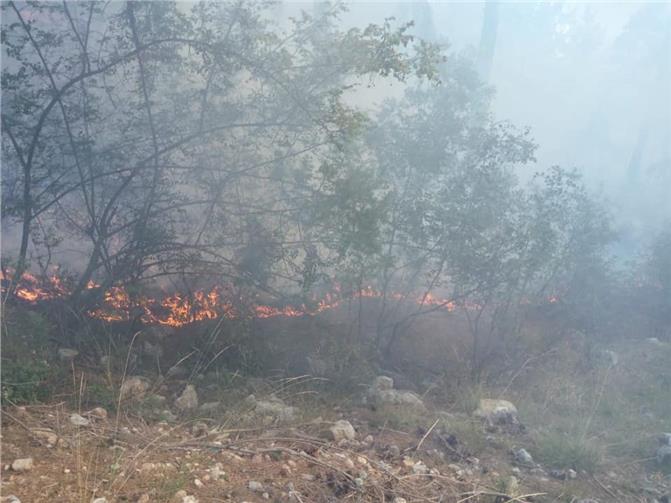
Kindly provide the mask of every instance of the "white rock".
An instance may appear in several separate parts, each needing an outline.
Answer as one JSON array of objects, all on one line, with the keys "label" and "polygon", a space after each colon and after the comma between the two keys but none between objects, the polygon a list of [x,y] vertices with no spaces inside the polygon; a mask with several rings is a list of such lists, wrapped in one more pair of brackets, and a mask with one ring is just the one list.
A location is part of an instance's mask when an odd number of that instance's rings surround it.
[{"label": "white rock", "polygon": [[82,427],[86,427],[90,425],[90,421],[87,419],[76,413],[72,413],[70,417],[70,423],[74,425],[75,426]]},{"label": "white rock", "polygon": [[19,472],[23,472],[32,470],[34,466],[33,460],[32,456],[28,458],[21,458],[17,459],[12,463],[11,467],[13,471]]},{"label": "white rock", "polygon": [[515,406],[510,401],[495,399],[480,399],[478,408],[473,412],[473,416],[486,420],[489,424],[518,424],[518,412]]},{"label": "white rock", "polygon": [[405,498],[399,497],[395,497],[392,503],[407,503],[407,500]]},{"label": "white rock", "polygon": [[264,489],[263,484],[257,481],[251,480],[248,483],[248,489],[254,492],[262,492]]},{"label": "white rock", "polygon": [[329,429],[332,440],[337,442],[344,439],[349,440],[354,440],[356,437],[356,432],[350,422],[346,420],[337,420]]},{"label": "white rock", "polygon": [[656,454],[656,459],[659,464],[663,464],[671,461],[671,445],[662,445],[657,449]]},{"label": "white rock", "polygon": [[418,474],[425,474],[429,473],[429,469],[423,462],[419,461],[412,466],[412,469],[413,473]]},{"label": "white rock", "polygon": [[91,503],[108,503],[108,501],[106,498],[102,497],[98,498],[93,499]]},{"label": "white rock", "polygon": [[0,498],[0,502],[5,503],[21,503],[21,501],[17,496],[13,495],[8,495],[10,496],[2,497]]},{"label": "white rock", "polygon": [[520,448],[513,451],[514,458],[517,463],[524,465],[533,465],[534,463],[533,459],[531,455],[525,448]]},{"label": "white rock", "polygon": [[196,409],[198,406],[198,396],[194,385],[189,384],[185,388],[182,393],[175,401],[175,407],[181,411],[188,411]]},{"label": "white rock", "polygon": [[51,447],[57,444],[58,440],[58,437],[56,433],[50,430],[46,429],[34,429],[36,430],[31,430],[33,435],[39,440],[44,443],[48,446]]},{"label": "white rock", "polygon": [[288,422],[294,420],[297,412],[296,408],[285,404],[282,400],[274,396],[270,396],[267,400],[257,400],[254,395],[250,395],[245,399],[245,403],[253,408],[254,414],[258,416],[266,416],[277,420],[281,422]]}]

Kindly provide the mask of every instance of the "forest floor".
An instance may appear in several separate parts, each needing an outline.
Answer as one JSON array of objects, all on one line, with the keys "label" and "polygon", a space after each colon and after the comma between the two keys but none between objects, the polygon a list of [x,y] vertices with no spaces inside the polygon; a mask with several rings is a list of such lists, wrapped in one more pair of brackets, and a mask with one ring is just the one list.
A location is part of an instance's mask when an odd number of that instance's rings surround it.
[{"label": "forest floor", "polygon": [[[299,502],[354,501],[441,501],[445,502],[572,501],[590,497],[597,501],[652,501],[669,490],[669,480],[661,473],[644,474],[636,464],[615,466],[602,473],[577,472],[574,479],[559,480],[542,467],[517,464],[510,453],[510,433],[487,433],[486,446],[476,458],[457,436],[447,442],[436,426],[432,431],[404,431],[381,427],[371,427],[370,410],[340,412],[357,428],[356,440],[328,441],[321,432],[332,423],[317,418],[309,423],[230,430],[202,420],[176,423],[146,422],[138,418],[101,418],[88,415],[88,426],[74,426],[64,404],[7,409],[2,435],[3,453],[2,497],[14,495],[24,502],[89,502],[101,497],[110,502],[218,502],[295,501]],[[22,472],[11,469],[13,459],[32,458],[33,468]],[[512,440],[524,446],[524,437]],[[469,421],[454,416],[452,420]]]},{"label": "forest floor", "polygon": [[[2,479],[0,493],[3,502],[143,503],[246,502],[406,502],[485,503],[524,502],[604,503],[609,502],[668,503],[671,492],[671,463],[658,463],[659,439],[671,429],[671,344],[657,341],[633,340],[610,344],[605,362],[596,360],[592,369],[570,360],[579,353],[558,349],[547,360],[530,365],[501,387],[454,385],[447,394],[448,380],[397,404],[370,402],[371,381],[347,389],[311,376],[273,378],[245,377],[236,372],[189,376],[175,372],[162,375],[142,365],[132,377],[78,354],[73,360],[51,348],[48,378],[37,364],[40,348],[31,341],[20,343],[3,338]],[[472,414],[482,398],[504,398],[515,404],[518,410],[514,423],[491,424]],[[48,396],[29,395],[32,374],[50,383]],[[116,370],[129,362],[122,356]]]}]

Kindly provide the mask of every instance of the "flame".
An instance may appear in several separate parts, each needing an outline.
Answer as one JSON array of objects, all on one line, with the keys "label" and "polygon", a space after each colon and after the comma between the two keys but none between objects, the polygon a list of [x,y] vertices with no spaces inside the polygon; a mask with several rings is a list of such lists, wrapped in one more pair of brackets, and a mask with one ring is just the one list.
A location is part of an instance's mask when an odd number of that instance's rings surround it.
[{"label": "flame", "polygon": [[[347,295],[337,283],[331,292],[320,298],[313,298],[310,307],[304,304],[296,306],[289,305],[281,307],[252,303],[246,309],[236,308],[236,304],[227,299],[235,299],[233,292],[227,292],[221,287],[215,287],[209,290],[198,290],[189,295],[180,293],[168,294],[159,299],[142,296],[132,297],[125,288],[118,286],[111,287],[104,292],[101,305],[89,311],[88,316],[108,322],[130,321],[132,319],[139,319],[146,324],[180,327],[191,323],[223,317],[227,319],[238,319],[248,312],[251,316],[261,319],[277,317],[297,317],[316,314],[336,308],[348,300],[359,298],[372,299],[385,297],[385,293],[369,285]],[[40,301],[68,297],[70,290],[58,275],[53,274],[41,280],[29,273],[24,273],[15,291],[18,298],[32,304]],[[431,293],[427,293],[414,299],[415,303],[422,307],[427,306],[452,312],[459,306],[452,300],[438,297]],[[8,281],[13,281],[12,271],[0,272],[4,292]],[[413,299],[396,292],[387,292],[386,297],[397,301]],[[85,287],[91,290],[102,286],[90,280]],[[547,302],[554,303],[560,299],[553,295]],[[236,299],[240,301],[238,305],[243,305],[242,299]]]}]

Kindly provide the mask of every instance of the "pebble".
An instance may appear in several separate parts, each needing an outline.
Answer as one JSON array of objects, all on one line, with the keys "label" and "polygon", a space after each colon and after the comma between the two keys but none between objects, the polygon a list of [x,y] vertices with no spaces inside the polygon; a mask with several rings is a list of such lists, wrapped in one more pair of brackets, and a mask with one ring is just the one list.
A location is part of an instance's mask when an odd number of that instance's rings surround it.
[{"label": "pebble", "polygon": [[32,470],[34,466],[33,458],[21,458],[17,459],[12,463],[11,467],[13,471],[19,472],[23,472]]},{"label": "pebble", "polygon": [[86,415],[92,417],[99,419],[107,419],[108,415],[107,410],[101,407],[96,407],[87,413]]},{"label": "pebble", "polygon": [[32,430],[32,434],[40,441],[46,443],[48,447],[52,447],[58,443],[58,437],[56,433],[50,430],[44,429],[36,429]]},{"label": "pebble", "polygon": [[73,413],[70,417],[69,419],[71,424],[78,427],[86,427],[90,425],[90,421],[82,416],[76,413]]},{"label": "pebble", "polygon": [[429,473],[429,468],[420,461],[419,461],[413,465],[412,468],[413,473],[418,474],[425,474]]},{"label": "pebble", "polygon": [[257,481],[251,480],[248,483],[248,489],[255,492],[262,492],[264,489],[263,484]]},{"label": "pebble", "polygon": [[513,454],[515,461],[520,464],[527,465],[533,465],[534,461],[531,455],[525,448],[514,449]]},{"label": "pebble", "polygon": [[396,457],[400,456],[400,449],[397,445],[393,444],[388,447],[389,456]]}]

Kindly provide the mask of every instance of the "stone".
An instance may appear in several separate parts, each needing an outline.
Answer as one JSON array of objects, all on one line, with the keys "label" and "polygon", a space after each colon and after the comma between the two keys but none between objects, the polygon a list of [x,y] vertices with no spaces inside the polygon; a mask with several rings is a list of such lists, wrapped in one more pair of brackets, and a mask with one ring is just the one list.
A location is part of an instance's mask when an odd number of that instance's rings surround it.
[{"label": "stone", "polygon": [[85,427],[90,426],[90,421],[87,419],[76,413],[72,413],[69,419],[71,424],[78,427]]},{"label": "stone", "polygon": [[344,439],[347,440],[354,440],[356,437],[356,432],[350,422],[346,420],[337,420],[329,429],[330,436],[333,441],[337,442]]},{"label": "stone", "polygon": [[17,496],[13,495],[7,495],[9,496],[2,497],[0,498],[0,502],[3,503],[21,503],[21,501]]},{"label": "stone", "polygon": [[34,466],[33,457],[27,458],[21,458],[17,459],[12,463],[11,467],[13,471],[20,472],[24,472],[32,470]]},{"label": "stone", "polygon": [[264,491],[264,487],[262,483],[258,482],[259,481],[250,480],[248,483],[248,488],[250,491],[257,492],[262,492]]},{"label": "stone", "polygon": [[59,359],[64,362],[71,362],[79,355],[79,351],[69,348],[59,348],[58,353]]},{"label": "stone", "polygon": [[210,470],[210,475],[211,479],[216,481],[220,479],[221,477],[225,477],[226,473],[223,469],[223,465],[220,463],[216,463]]},{"label": "stone", "polygon": [[407,503],[407,501],[405,498],[399,497],[395,497],[392,502],[393,503]]},{"label": "stone", "polygon": [[387,449],[388,454],[392,457],[399,457],[401,453],[399,446],[392,444]]},{"label": "stone", "polygon": [[531,455],[525,448],[513,449],[513,455],[515,460],[518,464],[523,465],[530,466],[534,464],[534,461]]},{"label": "stone", "polygon": [[144,378],[140,376],[131,376],[124,380],[120,389],[120,395],[122,399],[137,399],[143,397],[150,387],[149,382]]},{"label": "stone", "polygon": [[659,439],[659,444],[662,445],[667,445],[671,446],[671,433],[662,433]]},{"label": "stone", "polygon": [[189,384],[185,388],[179,397],[176,399],[174,404],[176,408],[183,412],[194,410],[198,407],[198,397],[196,389],[194,385]]},{"label": "stone", "polygon": [[410,391],[399,390],[393,389],[394,382],[392,378],[385,376],[377,376],[374,381],[368,392],[368,397],[373,404],[381,404],[404,405],[412,407],[421,410],[425,410],[424,404],[420,397]]},{"label": "stone", "polygon": [[656,459],[658,464],[671,463],[671,445],[662,445],[657,449],[656,454]]},{"label": "stone", "polygon": [[480,399],[478,407],[473,413],[473,416],[485,420],[493,425],[502,424],[512,424],[517,423],[518,419],[517,418],[518,412],[515,406],[509,401],[497,399]]},{"label": "stone", "polygon": [[188,495],[184,497],[183,496],[182,503],[199,503],[199,501],[195,496],[191,495]]},{"label": "stone", "polygon": [[417,462],[413,464],[412,469],[413,473],[419,475],[423,475],[429,473],[429,468],[421,461],[417,461]]},{"label": "stone", "polygon": [[108,500],[104,497],[101,497],[93,499],[91,503],[108,503]]},{"label": "stone", "polygon": [[577,477],[577,473],[576,471],[572,469],[568,469],[566,472],[568,479],[573,480],[575,480]]},{"label": "stone", "polygon": [[107,410],[101,407],[97,407],[93,409],[86,413],[86,416],[98,419],[102,419],[103,420],[107,419],[108,415]]},{"label": "stone", "polygon": [[286,422],[294,420],[297,412],[296,408],[285,404],[282,400],[272,395],[267,400],[257,400],[253,395],[249,395],[245,401],[245,403],[252,407],[254,414],[260,416],[266,416],[281,422]]},{"label": "stone", "polygon": [[52,447],[56,445],[58,441],[58,435],[54,432],[50,430],[46,429],[34,429],[36,430],[31,430],[32,434],[41,442],[45,444],[50,447]]},{"label": "stone", "polygon": [[552,477],[559,480],[565,480],[567,477],[567,473],[563,470],[556,469],[552,469],[548,472],[551,477]]}]

